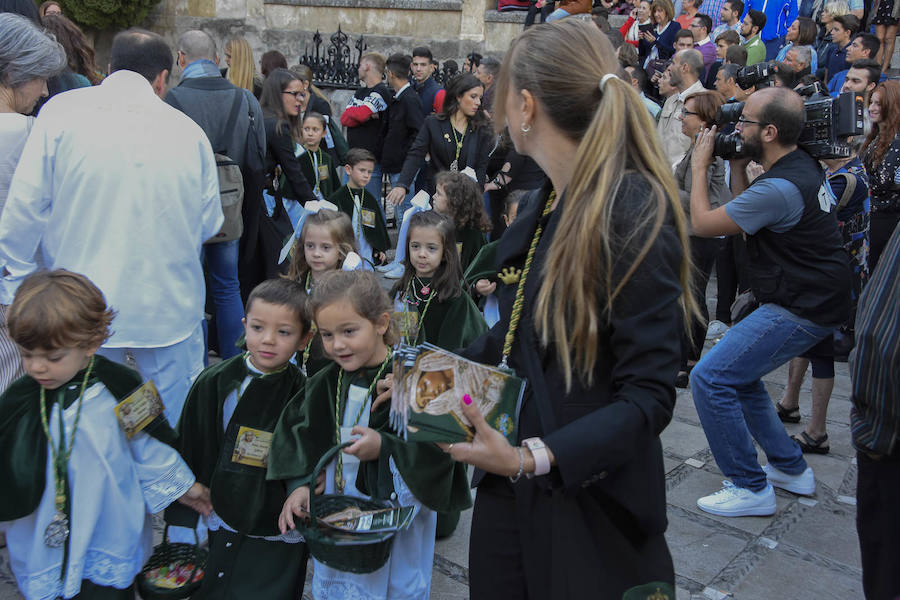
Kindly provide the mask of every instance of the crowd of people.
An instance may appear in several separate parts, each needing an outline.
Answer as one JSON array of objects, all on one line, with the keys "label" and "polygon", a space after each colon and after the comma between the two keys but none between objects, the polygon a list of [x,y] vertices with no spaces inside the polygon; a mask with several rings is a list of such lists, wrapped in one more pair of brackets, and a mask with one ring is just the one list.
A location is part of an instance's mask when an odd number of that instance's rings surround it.
[{"label": "crowd of people", "polygon": [[[676,387],[689,388],[717,466],[727,478],[723,488],[697,500],[699,509],[723,517],[775,514],[774,486],[798,495],[814,495],[817,481],[803,454],[830,452],[826,417],[837,361],[851,360],[854,444],[859,453],[858,524],[866,596],[875,600],[900,594],[900,573],[889,549],[897,530],[900,324],[900,82],[886,78],[898,21],[893,2],[711,0],[596,2],[592,21],[569,17],[587,10],[576,2],[549,3],[548,22],[525,29],[501,59],[472,53],[444,88],[433,78],[437,64],[427,45],[391,54],[363,53],[358,66],[359,85],[346,107],[336,107],[315,84],[312,70],[271,49],[256,60],[248,40],[234,36],[220,50],[208,32],[189,30],[171,47],[158,35],[136,28],[115,35],[105,73],[84,35],[55,2],[0,1],[0,440],[2,444],[0,522],[20,590],[28,598],[128,599],[152,548],[149,515],[165,510],[175,538],[194,529],[210,550],[199,598],[299,598],[311,552],[297,528],[321,493],[394,499],[414,510],[384,566],[366,574],[337,569],[312,555],[314,598],[428,598],[435,540],[454,533],[462,510],[472,506],[468,466],[476,467],[469,567],[471,598],[649,598],[674,593],[674,569],[666,541],[665,482],[659,436],[672,417]],[[514,445],[465,398],[458,408],[475,432],[468,443],[405,443],[389,416],[394,348],[430,343],[478,362],[505,367],[526,380]],[[821,99],[850,91],[865,110],[860,134],[839,140],[845,156],[814,158],[802,143],[809,89]],[[812,414],[803,432],[789,437],[782,423],[800,423],[800,388],[811,364]],[[761,377],[789,361],[784,395],[773,402]],[[317,477],[317,464],[335,444],[348,444]],[[609,29],[607,14],[631,13],[620,30]],[[134,392],[152,380],[161,403]],[[714,268],[717,285],[714,315],[706,306]]]}]

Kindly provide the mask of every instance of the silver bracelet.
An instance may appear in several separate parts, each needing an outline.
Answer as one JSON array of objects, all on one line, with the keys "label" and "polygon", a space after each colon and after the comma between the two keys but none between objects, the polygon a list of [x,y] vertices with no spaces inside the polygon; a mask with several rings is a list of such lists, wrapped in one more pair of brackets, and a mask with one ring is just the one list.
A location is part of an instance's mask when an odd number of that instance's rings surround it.
[{"label": "silver bracelet", "polygon": [[524,472],[525,463],[523,450],[521,446],[517,446],[516,449],[518,453],[520,461],[519,469],[515,477],[509,475],[509,480],[513,483],[517,482],[520,479]]}]

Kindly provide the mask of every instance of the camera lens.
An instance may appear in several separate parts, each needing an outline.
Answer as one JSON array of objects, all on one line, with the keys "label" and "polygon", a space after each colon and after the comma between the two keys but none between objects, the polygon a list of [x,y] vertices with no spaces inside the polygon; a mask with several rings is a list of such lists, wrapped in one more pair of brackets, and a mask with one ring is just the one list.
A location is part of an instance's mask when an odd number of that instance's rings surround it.
[{"label": "camera lens", "polygon": [[739,132],[733,132],[728,134],[720,133],[715,135],[713,155],[726,159],[741,158],[743,155],[743,141]]},{"label": "camera lens", "polygon": [[720,128],[729,123],[736,123],[742,113],[744,106],[744,102],[731,102],[722,105],[717,111],[716,118],[716,123]]}]

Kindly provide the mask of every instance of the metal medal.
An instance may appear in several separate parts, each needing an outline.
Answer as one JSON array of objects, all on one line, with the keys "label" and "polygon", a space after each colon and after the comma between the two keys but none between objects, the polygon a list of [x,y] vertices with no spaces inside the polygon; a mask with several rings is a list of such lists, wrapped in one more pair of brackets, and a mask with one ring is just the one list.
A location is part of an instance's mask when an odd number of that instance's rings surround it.
[{"label": "metal medal", "polygon": [[456,159],[451,162],[450,167],[450,171],[455,172],[459,171],[458,166],[458,159],[457,161]]},{"label": "metal medal", "polygon": [[49,524],[46,528],[44,534],[44,539],[45,545],[51,548],[61,548],[69,535],[69,527],[68,518],[61,512],[56,512]]}]

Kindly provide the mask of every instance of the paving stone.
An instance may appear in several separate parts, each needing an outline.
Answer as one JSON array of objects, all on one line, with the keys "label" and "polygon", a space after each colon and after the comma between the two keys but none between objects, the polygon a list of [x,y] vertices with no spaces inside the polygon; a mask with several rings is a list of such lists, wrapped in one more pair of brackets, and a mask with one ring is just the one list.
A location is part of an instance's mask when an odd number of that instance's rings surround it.
[{"label": "paving stone", "polygon": [[739,553],[745,548],[747,541],[723,531],[718,525],[699,523],[686,518],[678,518],[670,521],[666,536],[674,561],[676,574],[701,582],[709,582]]},{"label": "paving stone", "polygon": [[438,540],[435,545],[435,552],[446,559],[468,569],[469,535],[471,525],[472,509],[464,511],[461,515],[459,523],[455,532],[448,538],[442,540]]},{"label": "paving stone", "polygon": [[672,459],[667,457],[663,457],[664,465],[664,469],[666,474],[670,473],[671,471],[680,466],[683,462],[679,460]]},{"label": "paving stone", "polygon": [[677,390],[676,401],[672,419],[696,425],[700,425],[700,420],[698,415],[691,395],[689,390]]},{"label": "paving stone", "polygon": [[[709,514],[702,511],[697,507],[696,502],[698,498],[708,495],[722,488],[722,476],[702,470],[692,470],[679,484],[667,492],[667,502],[696,514],[758,536],[772,521],[774,517],[722,517]],[[776,511],[781,511],[793,500],[776,493]]]},{"label": "paving stone", "polygon": [[432,578],[432,585],[431,589],[430,600],[468,600],[469,596],[469,591],[467,587],[439,572],[434,572]]},{"label": "paving stone", "polygon": [[768,553],[747,576],[742,579],[731,592],[736,600],[786,599],[795,600],[847,600],[863,597],[861,581],[851,576],[841,573],[837,573],[822,566],[782,553],[777,550]]},{"label": "paving stone", "polygon": [[783,537],[781,541],[830,558],[856,569],[861,569],[860,555],[855,523],[856,510],[854,506],[835,505],[831,503],[832,509],[827,508],[825,503],[807,509],[798,522],[793,525]]},{"label": "paving stone", "polygon": [[833,490],[837,491],[840,487],[851,465],[848,459],[826,455],[805,454],[805,458],[807,463],[814,471],[817,482],[822,483],[826,485]]},{"label": "paving stone", "polygon": [[705,435],[701,427],[677,421],[672,421],[661,434],[660,438],[665,451],[680,457],[687,458],[708,447]]}]

